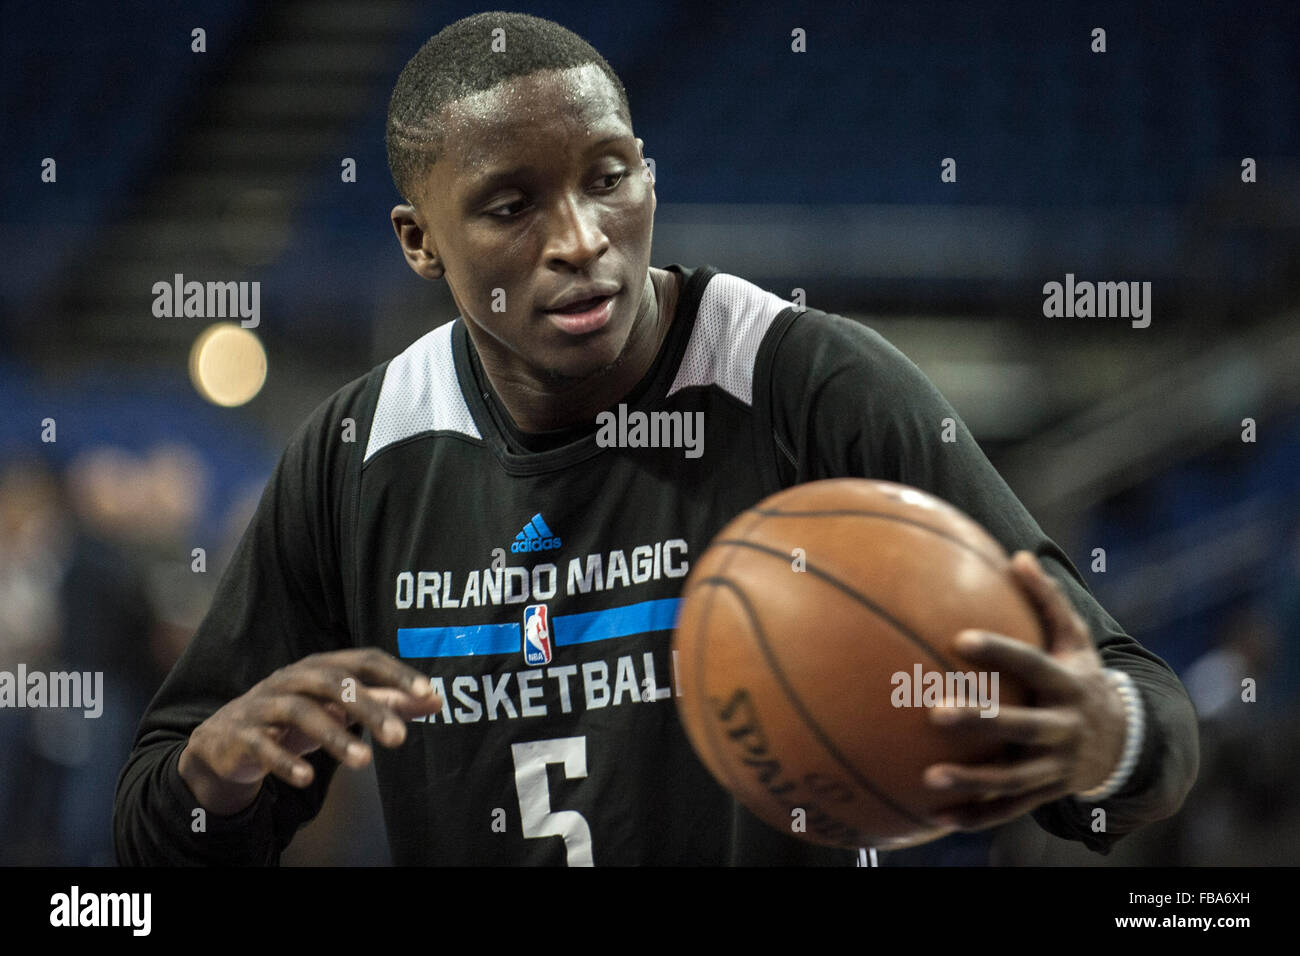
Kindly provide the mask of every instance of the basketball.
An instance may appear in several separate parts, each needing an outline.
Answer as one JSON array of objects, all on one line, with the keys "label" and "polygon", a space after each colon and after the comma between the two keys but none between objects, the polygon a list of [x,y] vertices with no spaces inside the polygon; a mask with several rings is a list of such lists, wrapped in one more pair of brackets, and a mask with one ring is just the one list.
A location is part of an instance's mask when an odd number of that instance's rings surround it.
[{"label": "basketball", "polygon": [[975,627],[1044,647],[1043,631],[1034,610],[1010,574],[1008,554],[988,532],[956,508],[923,491],[893,482],[837,478],[781,490],[737,517],[716,536],[689,574],[674,636],[681,721],[698,755],[718,781],[754,814],[778,830],[815,843],[848,847],[900,848],[930,841],[952,831],[933,822],[932,815],[959,801],[924,784],[923,773],[934,762],[993,763],[1005,754],[930,721],[930,708],[946,702],[982,707],[982,717],[1028,701],[1010,674],[980,673],[953,645],[959,632]]}]

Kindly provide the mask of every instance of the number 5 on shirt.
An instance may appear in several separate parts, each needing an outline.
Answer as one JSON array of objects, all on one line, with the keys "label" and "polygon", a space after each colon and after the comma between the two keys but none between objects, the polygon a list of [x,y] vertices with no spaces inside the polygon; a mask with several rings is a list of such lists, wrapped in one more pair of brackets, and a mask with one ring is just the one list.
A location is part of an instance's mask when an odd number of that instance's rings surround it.
[{"label": "number 5 on shirt", "polygon": [[520,805],[523,835],[527,838],[558,836],[563,837],[568,866],[593,866],[591,833],[587,821],[579,812],[571,810],[552,811],[546,769],[549,764],[563,764],[566,779],[587,777],[586,736],[578,736],[512,744],[516,786]]}]

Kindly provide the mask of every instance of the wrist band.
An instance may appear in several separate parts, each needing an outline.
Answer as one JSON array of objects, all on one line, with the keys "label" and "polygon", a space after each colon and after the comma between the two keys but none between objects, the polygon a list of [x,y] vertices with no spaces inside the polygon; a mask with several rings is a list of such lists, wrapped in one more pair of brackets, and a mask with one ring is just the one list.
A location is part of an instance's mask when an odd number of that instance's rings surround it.
[{"label": "wrist band", "polygon": [[1099,802],[1112,796],[1121,789],[1128,780],[1137,764],[1144,735],[1145,715],[1141,697],[1130,676],[1122,671],[1106,668],[1106,674],[1113,682],[1123,701],[1126,720],[1126,737],[1119,763],[1111,775],[1098,787],[1075,794],[1076,799],[1092,802]]}]

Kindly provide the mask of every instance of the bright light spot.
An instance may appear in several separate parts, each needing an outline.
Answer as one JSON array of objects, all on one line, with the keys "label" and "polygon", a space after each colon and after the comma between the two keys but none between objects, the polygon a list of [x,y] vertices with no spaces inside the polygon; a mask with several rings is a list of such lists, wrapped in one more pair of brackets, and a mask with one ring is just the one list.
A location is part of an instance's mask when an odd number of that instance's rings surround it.
[{"label": "bright light spot", "polygon": [[191,350],[189,361],[190,376],[196,390],[207,400],[217,405],[231,407],[245,404],[258,394],[265,381],[267,373],[267,357],[259,338],[251,331],[233,323],[225,322],[208,327],[196,340]]},{"label": "bright light spot", "polygon": [[934,509],[937,505],[930,495],[923,493],[911,488],[905,488],[900,490],[898,497],[905,503],[924,508]]}]

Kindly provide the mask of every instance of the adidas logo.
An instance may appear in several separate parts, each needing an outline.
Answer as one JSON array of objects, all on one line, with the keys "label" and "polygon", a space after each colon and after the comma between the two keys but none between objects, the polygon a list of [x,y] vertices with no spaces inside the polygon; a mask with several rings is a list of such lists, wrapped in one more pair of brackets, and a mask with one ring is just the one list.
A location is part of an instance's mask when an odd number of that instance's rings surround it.
[{"label": "adidas logo", "polygon": [[515,553],[530,552],[559,549],[563,545],[560,537],[554,535],[545,522],[540,513],[536,513],[517,535],[511,546],[511,551]]}]

